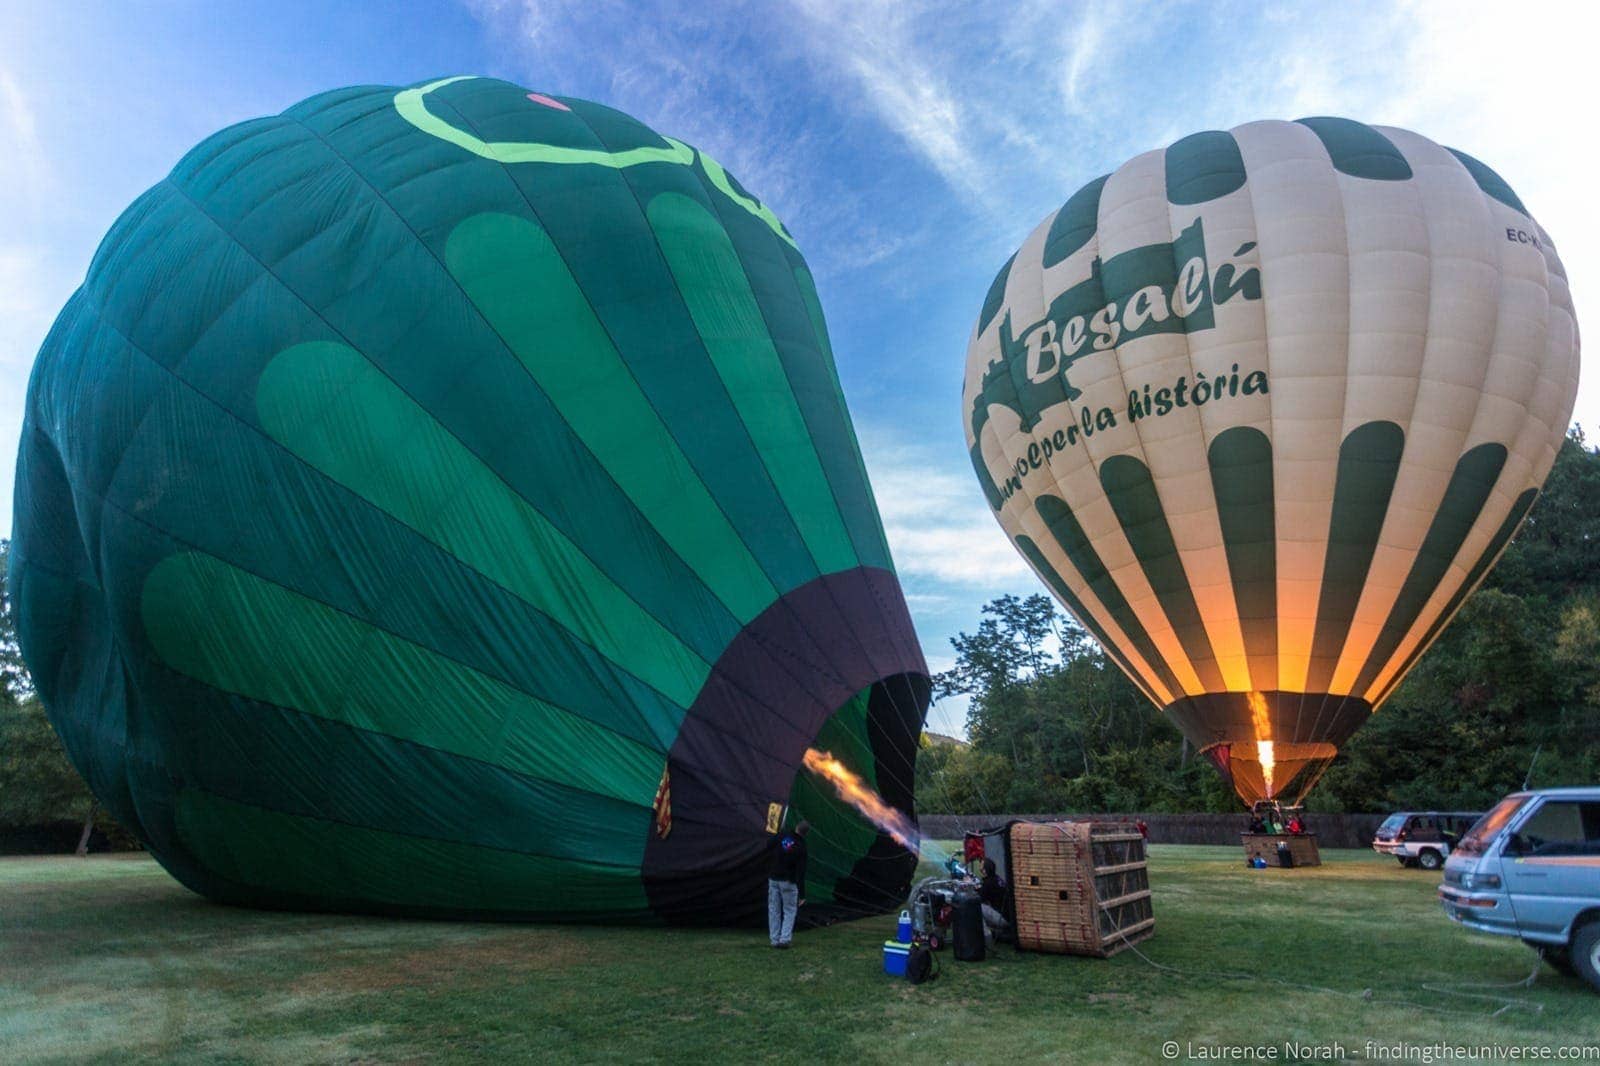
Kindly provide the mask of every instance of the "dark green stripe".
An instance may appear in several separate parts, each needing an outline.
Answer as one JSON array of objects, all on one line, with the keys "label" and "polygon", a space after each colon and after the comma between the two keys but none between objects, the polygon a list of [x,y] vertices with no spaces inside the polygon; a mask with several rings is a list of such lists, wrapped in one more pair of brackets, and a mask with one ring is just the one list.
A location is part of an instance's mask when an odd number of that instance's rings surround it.
[{"label": "dark green stripe", "polygon": [[629,914],[643,912],[648,905],[637,870],[545,856],[514,853],[337,823],[326,819],[288,814],[227,800],[187,787],[177,794],[175,818],[178,837],[208,869],[242,885],[326,901],[358,901],[398,905],[560,914]]},{"label": "dark green stripe", "polygon": [[887,567],[891,565],[837,375],[814,283],[799,253],[782,240],[765,222],[722,194],[708,192],[709,199],[738,255],[794,396],[855,555],[862,565]]},{"label": "dark green stripe", "polygon": [[1453,148],[1446,149],[1463,164],[1483,192],[1494,199],[1512,208],[1525,216],[1530,215],[1523,203],[1503,178],[1495,171],[1477,159]]},{"label": "dark green stripe", "polygon": [[1411,168],[1403,155],[1388,138],[1370,126],[1349,119],[1333,117],[1310,117],[1297,120],[1316,134],[1327,150],[1336,169],[1350,176],[1378,180],[1409,180],[1413,175]]},{"label": "dark green stripe", "polygon": [[1164,154],[1166,198],[1173,205],[1190,205],[1204,203],[1229,194],[1242,187],[1246,181],[1245,166],[1236,141],[1230,133],[1222,131],[1205,131],[1185,137],[1169,146]]},{"label": "dark green stripe", "polygon": [[1428,649],[1444,627],[1483,578],[1497,557],[1511,539],[1537,498],[1539,489],[1529,488],[1519,495],[1506,517],[1460,586],[1430,626],[1422,639],[1390,681],[1385,690],[1371,702],[1375,707],[1389,696],[1423,653]]},{"label": "dark green stripe", "polygon": [[1352,691],[1358,694],[1364,692],[1373,682],[1422,611],[1481,514],[1508,455],[1504,446],[1498,443],[1484,443],[1472,449],[1459,459],[1446,491],[1404,583]]},{"label": "dark green stripe", "polygon": [[1004,498],[987,466],[982,453],[981,437],[969,448],[969,454],[981,488],[992,510],[999,511],[1004,503]]},{"label": "dark green stripe", "polygon": [[[639,867],[652,815],[648,802],[634,804],[313,715],[223,692],[185,678],[145,669],[146,676],[173,697],[163,703],[171,722],[162,746],[170,766],[177,767],[186,783],[222,797],[288,813],[323,817],[376,829],[510,851]],[[271,774],[259,772],[263,752],[290,752],[298,757],[274,759]],[[429,787],[395,788],[396,781],[425,782]],[[623,825],[633,832],[597,832],[605,825]]]},{"label": "dark green stripe", "polygon": [[[780,592],[800,586],[819,574],[805,541],[767,471],[710,356],[649,228],[642,205],[661,192],[674,191],[706,203],[707,195],[696,168],[675,166],[633,167],[615,171],[592,167],[495,166],[493,183],[483,176],[473,191],[486,209],[538,217],[643,391],[702,480]],[[639,142],[628,123],[606,109],[582,110],[590,136],[575,135],[573,146],[616,150]],[[473,124],[436,93],[428,106],[465,130]],[[419,233],[432,234],[441,210],[415,204]],[[475,134],[493,140],[481,128]]]},{"label": "dark green stripe", "polygon": [[1108,175],[1102,175],[1075,192],[1057,213],[1047,234],[1042,254],[1042,263],[1045,268],[1063,261],[1086,245],[1097,231],[1099,199]]},{"label": "dark green stripe", "polygon": [[1100,478],[1119,523],[1204,689],[1217,692],[1225,687],[1186,574],[1150,472],[1144,463],[1131,456],[1118,454],[1101,465]]},{"label": "dark green stripe", "polygon": [[1367,423],[1350,432],[1340,447],[1329,534],[1306,692],[1326,692],[1330,684],[1366,579],[1387,511],[1404,447],[1404,433],[1398,425],[1387,421]]},{"label": "dark green stripe", "polygon": [[1054,496],[1040,495],[1034,505],[1054,538],[1136,649],[1150,665],[1176,699],[1184,690],[1152,642],[1138,618],[1107,570],[1081,526],[1065,502]]},{"label": "dark green stripe", "polygon": [[980,316],[978,330],[981,334],[997,314],[1003,302],[1008,277],[1015,259],[1015,253],[1010,257],[995,277],[986,295]]},{"label": "dark green stripe", "polygon": [[[1046,558],[1031,538],[1025,535],[1018,535],[1015,540],[1019,550],[1052,589],[1060,600],[1093,635],[1107,655],[1115,661],[1152,703],[1160,703],[1148,689],[1143,678],[1109,638],[1095,617]],[[1179,693],[1174,689],[1174,697]]]},{"label": "dark green stripe", "polygon": [[[1214,491],[1246,652],[1255,678],[1257,659],[1265,670],[1277,657],[1276,535],[1271,441],[1263,431],[1242,425],[1222,432],[1211,444],[1208,456]],[[1256,683],[1258,688],[1276,687],[1275,675],[1269,684]]]},{"label": "dark green stripe", "polygon": [[[780,355],[784,358],[816,443],[863,566],[893,570],[893,564],[837,369],[815,283],[807,267],[801,261],[790,272],[811,328],[807,341],[797,344],[775,329]],[[748,228],[765,230],[768,239],[777,242],[774,234],[747,212],[731,207],[724,209],[725,218],[736,211],[751,223]],[[741,227],[732,224],[730,231],[737,239]],[[758,297],[765,297],[765,289],[758,289]]]}]

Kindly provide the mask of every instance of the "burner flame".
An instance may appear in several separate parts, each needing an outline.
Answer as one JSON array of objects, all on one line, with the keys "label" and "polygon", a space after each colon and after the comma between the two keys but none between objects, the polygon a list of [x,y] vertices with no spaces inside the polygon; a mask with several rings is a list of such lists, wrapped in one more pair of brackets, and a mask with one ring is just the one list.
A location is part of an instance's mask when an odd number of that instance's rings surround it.
[{"label": "burner flame", "polygon": [[900,844],[916,854],[922,854],[922,843],[919,830],[904,813],[888,804],[854,772],[830,752],[810,748],[804,754],[804,764],[807,769],[830,783],[839,796]]},{"label": "burner flame", "polygon": [[1261,693],[1252,691],[1247,695],[1247,701],[1251,711],[1257,740],[1258,759],[1262,769],[1266,799],[1272,799],[1275,791],[1274,784],[1275,756],[1271,724],[1265,699]]}]

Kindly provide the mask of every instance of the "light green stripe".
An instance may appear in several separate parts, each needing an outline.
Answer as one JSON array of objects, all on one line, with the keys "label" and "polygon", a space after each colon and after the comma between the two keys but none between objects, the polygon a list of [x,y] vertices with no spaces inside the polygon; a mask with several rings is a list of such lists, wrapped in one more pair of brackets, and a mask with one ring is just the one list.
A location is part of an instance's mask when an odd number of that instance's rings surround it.
[{"label": "light green stripe", "polygon": [[145,579],[141,601],[143,626],[158,655],[172,668],[213,688],[482,761],[558,783],[645,806],[651,806],[663,765],[663,754],[593,722],[543,702],[453,660],[203,553],[186,552],[163,559]]},{"label": "light green stripe", "polygon": [[263,371],[257,389],[257,410],[266,431],[303,460],[545,613],[580,639],[684,707],[691,705],[710,666],[637,604],[559,530],[505,485],[497,475],[360,353],[337,342],[309,342],[281,351]]},{"label": "light green stripe", "polygon": [[239,884],[323,901],[438,907],[454,910],[491,909],[501,912],[622,913],[643,911],[649,906],[637,870],[397,834],[280,812],[228,800],[188,788],[178,792],[175,821],[180,838],[204,866]]},{"label": "light green stripe", "polygon": [[797,524],[820,571],[827,573],[854,568],[858,562],[803,418],[733,244],[719,222],[699,202],[678,193],[664,193],[651,200],[646,213],[703,342],[779,492]]},{"label": "light green stripe", "polygon": [[798,248],[796,242],[770,208],[736,189],[723,168],[714,158],[670,137],[662,136],[668,147],[660,148],[644,146],[617,151],[602,149],[584,149],[538,142],[488,142],[437,117],[427,109],[425,98],[434,91],[461,81],[472,80],[472,76],[454,76],[402,91],[394,96],[394,107],[400,116],[421,131],[456,145],[480,157],[504,164],[543,163],[566,165],[588,164],[620,169],[650,163],[691,165],[698,154],[702,169],[713,186],[744,210],[761,221],[790,246]]},{"label": "light green stripe", "polygon": [[471,76],[456,76],[398,92],[394,99],[395,109],[403,118],[421,131],[456,145],[478,156],[504,164],[530,163],[591,164],[617,169],[654,162],[690,165],[694,159],[694,149],[667,137],[666,148],[642,147],[615,152],[602,149],[582,149],[535,142],[486,142],[432,114],[426,107],[425,97],[436,90],[460,81],[471,80]]},{"label": "light green stripe", "polygon": [[446,264],[470,298],[550,398],[569,425],[666,542],[743,624],[753,619],[777,597],[777,591],[710,494],[640,388],[547,233],[533,221],[500,213],[483,213],[464,220],[448,237]]}]

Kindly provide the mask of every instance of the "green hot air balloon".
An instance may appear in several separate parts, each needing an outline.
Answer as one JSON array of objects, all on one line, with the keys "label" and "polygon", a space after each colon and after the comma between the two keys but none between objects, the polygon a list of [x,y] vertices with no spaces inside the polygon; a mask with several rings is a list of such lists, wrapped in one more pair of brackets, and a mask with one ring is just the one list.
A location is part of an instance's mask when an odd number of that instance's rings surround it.
[{"label": "green hot air balloon", "polygon": [[1021,554],[1136,684],[1220,768],[1244,801],[1302,798],[1347,739],[1386,698],[1482,580],[1529,510],[1564,438],[1578,383],[1578,333],[1564,271],[1551,241],[1504,180],[1482,162],[1410,132],[1331,117],[1201,132],[1137,157],[1081,189],[1035,229],[994,280],[970,341],[962,413],[975,471],[998,520]]},{"label": "green hot air balloon", "polygon": [[786,815],[813,821],[811,899],[840,911],[880,909],[902,899],[915,859],[799,770],[809,746],[831,751],[905,814],[912,812],[911,772],[929,685],[843,401],[813,281],[789,231],[712,158],[611,109],[487,79],[453,78],[403,90],[370,86],[334,91],[210,137],[119,218],[43,346],[30,385],[19,465],[12,581],[22,648],[55,727],[98,798],[180,881],[211,898],[247,904],[504,917],[740,921],[760,912],[767,836]]}]

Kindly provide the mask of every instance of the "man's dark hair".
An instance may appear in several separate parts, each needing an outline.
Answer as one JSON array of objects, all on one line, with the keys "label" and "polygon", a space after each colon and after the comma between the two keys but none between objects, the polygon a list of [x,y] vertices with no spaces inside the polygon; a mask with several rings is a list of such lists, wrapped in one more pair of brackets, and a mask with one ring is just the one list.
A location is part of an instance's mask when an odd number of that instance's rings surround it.
[{"label": "man's dark hair", "polygon": [[797,836],[804,836],[810,831],[811,827],[809,821],[803,820],[796,825],[794,831]]}]

